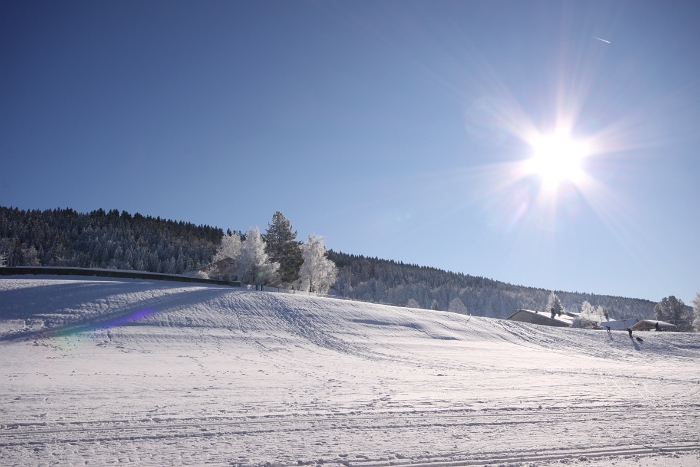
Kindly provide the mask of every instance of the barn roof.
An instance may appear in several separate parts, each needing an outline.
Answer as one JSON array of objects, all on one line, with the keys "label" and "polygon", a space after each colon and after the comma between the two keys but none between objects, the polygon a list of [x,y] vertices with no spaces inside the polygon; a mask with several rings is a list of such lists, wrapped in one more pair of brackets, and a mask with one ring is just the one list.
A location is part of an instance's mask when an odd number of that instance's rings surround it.
[{"label": "barn roof", "polygon": [[563,314],[553,319],[550,314],[531,310],[519,309],[507,318],[509,320],[541,325],[560,327],[570,327],[573,321],[571,317]]}]

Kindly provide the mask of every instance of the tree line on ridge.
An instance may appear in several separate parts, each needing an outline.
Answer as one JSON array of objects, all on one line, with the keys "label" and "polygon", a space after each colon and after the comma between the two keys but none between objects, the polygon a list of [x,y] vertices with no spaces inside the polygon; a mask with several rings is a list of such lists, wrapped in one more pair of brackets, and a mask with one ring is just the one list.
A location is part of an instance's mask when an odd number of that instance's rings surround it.
[{"label": "tree line on ridge", "polygon": [[[509,284],[491,279],[411,264],[326,250],[320,237],[309,237],[306,243],[296,240],[297,233],[281,212],[275,213],[264,234],[254,228],[245,233],[204,225],[197,225],[119,211],[98,209],[89,213],[79,213],[71,209],[34,210],[0,207],[0,261],[9,266],[63,266],[122,269],[175,274],[191,274],[219,259],[232,256],[237,262],[237,271],[244,282],[272,284],[333,294],[352,299],[457,312],[503,319],[518,309],[546,310],[552,291]],[[564,310],[605,316],[610,319],[649,318],[692,321],[693,310],[674,297],[668,297],[658,304],[647,300],[575,292],[555,291]],[[697,306],[700,310],[700,298],[696,296]]]}]

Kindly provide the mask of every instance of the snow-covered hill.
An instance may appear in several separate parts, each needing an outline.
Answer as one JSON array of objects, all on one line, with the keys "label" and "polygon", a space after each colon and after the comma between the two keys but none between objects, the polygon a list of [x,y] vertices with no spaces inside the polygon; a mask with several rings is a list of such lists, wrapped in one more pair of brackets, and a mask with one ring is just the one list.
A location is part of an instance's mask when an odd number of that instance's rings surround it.
[{"label": "snow-covered hill", "polygon": [[330,299],[238,290],[222,287],[131,280],[36,278],[0,278],[0,465],[71,464],[121,462],[141,465],[200,464],[231,465],[296,464],[395,465],[472,465],[509,462],[545,464],[565,459],[578,462],[584,457],[599,463],[625,455],[657,455],[659,445],[683,453],[677,462],[698,462],[688,451],[700,447],[700,334],[644,333],[642,343],[620,333],[554,328],[441,312]]}]

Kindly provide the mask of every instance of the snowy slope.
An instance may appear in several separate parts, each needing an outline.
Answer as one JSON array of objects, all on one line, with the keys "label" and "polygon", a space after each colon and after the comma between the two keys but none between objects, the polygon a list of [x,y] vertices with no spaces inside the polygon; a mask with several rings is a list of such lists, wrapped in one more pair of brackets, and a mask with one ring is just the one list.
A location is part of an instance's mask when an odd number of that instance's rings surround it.
[{"label": "snowy slope", "polygon": [[659,445],[681,453],[676,462],[699,462],[694,450],[700,446],[700,335],[644,332],[643,343],[628,339],[628,334],[544,327],[492,319],[339,300],[239,290],[224,287],[127,280],[32,278],[0,278],[0,465],[77,464],[119,462],[139,464],[292,465],[320,463],[354,465],[462,465],[492,462],[532,462],[539,464],[585,457],[602,463],[625,456],[657,456]]}]

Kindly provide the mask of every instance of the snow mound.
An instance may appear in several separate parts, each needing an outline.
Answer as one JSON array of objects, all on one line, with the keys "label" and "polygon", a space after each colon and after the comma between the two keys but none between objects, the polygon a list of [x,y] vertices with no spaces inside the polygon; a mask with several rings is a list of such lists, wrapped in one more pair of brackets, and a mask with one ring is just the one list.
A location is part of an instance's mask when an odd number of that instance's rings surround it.
[{"label": "snow mound", "polygon": [[233,289],[229,287],[121,279],[0,278],[0,453],[0,465],[41,463],[48,455],[62,464],[128,462],[140,465],[188,464],[241,465],[429,465],[570,460],[656,454],[660,445],[668,452],[693,450],[700,439],[700,406],[696,402],[700,389],[700,335],[646,332],[641,343],[624,333],[548,327],[451,313],[331,299]]},{"label": "snow mound", "polygon": [[[608,334],[604,332],[578,329],[564,329],[421,309],[413,309],[344,300],[240,290],[222,286],[183,285],[157,281],[121,280],[5,279],[0,282],[0,318],[3,322],[0,339],[7,340],[42,338],[74,333],[96,333],[126,326],[139,328],[129,332],[133,339],[164,338],[168,336],[183,339],[182,328],[195,328],[201,331],[232,330],[231,339],[253,335],[287,341],[302,340],[331,350],[371,355],[375,347],[390,340],[407,339],[419,343],[433,340],[501,343],[532,348],[541,348],[575,355],[587,355],[623,361],[656,361],[674,357],[696,358],[700,353],[700,341],[692,334],[644,333],[643,343],[631,340],[623,333]],[[197,332],[197,340],[207,339],[208,333]]]}]

